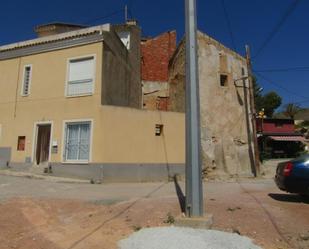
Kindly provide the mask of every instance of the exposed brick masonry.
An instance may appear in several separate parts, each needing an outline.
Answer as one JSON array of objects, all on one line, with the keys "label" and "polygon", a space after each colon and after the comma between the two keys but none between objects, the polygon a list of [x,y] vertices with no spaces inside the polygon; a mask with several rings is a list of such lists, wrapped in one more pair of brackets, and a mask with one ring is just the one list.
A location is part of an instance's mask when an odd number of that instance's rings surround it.
[{"label": "exposed brick masonry", "polygon": [[142,57],[141,62],[142,80],[148,81],[152,81],[167,82],[168,80],[168,67],[169,61],[173,54],[176,48],[176,31],[169,31],[158,36],[154,38],[146,39],[142,41],[141,46]]}]

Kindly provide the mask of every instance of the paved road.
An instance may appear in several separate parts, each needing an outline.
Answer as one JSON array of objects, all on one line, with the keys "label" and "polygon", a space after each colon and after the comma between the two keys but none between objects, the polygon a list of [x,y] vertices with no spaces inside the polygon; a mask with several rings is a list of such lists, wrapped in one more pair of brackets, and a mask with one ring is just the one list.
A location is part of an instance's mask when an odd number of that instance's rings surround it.
[{"label": "paved road", "polygon": [[[247,179],[236,182],[208,182],[204,184],[204,194],[206,203],[204,211],[213,213],[215,219],[214,228],[221,230],[232,228],[241,233],[256,239],[267,248],[271,248],[272,245],[283,242],[287,244],[289,249],[296,245],[294,248],[309,248],[309,201],[301,198],[297,195],[293,195],[282,192],[276,187],[272,179]],[[177,191],[173,182],[165,183],[119,183],[98,185],[75,183],[58,183],[51,181],[8,176],[0,176],[0,205],[7,199],[19,197],[58,199],[71,199],[83,201],[94,202],[100,204],[109,204],[134,199],[143,199],[148,198],[154,200],[154,205],[158,205],[155,198],[160,198],[161,202],[164,198],[177,200]],[[178,194],[180,189],[184,190],[184,184],[181,182],[178,189]]]},{"label": "paved road", "polygon": [[62,183],[45,180],[35,179],[31,179],[20,177],[4,176],[0,176],[0,201],[5,199],[17,197],[51,198],[68,199],[73,199],[85,201],[110,202],[124,201],[130,199],[146,197],[150,194],[152,197],[167,196],[175,195],[174,183],[121,183],[105,184],[71,183]]},{"label": "paved road", "polygon": [[[175,184],[172,182],[166,183],[162,182],[146,183],[119,183],[99,184],[77,183],[62,183],[38,179],[32,179],[20,177],[6,176],[0,175],[0,201],[5,199],[19,197],[50,198],[69,199],[73,199],[85,201],[98,201],[102,200],[119,201],[127,200],[137,198],[154,197],[169,197],[176,196]],[[258,180],[250,179],[240,180],[241,185],[235,181],[229,182],[210,182],[204,183],[204,191],[205,199],[221,198],[225,198],[244,191],[243,187],[249,191],[270,193],[271,192],[279,192],[272,179],[262,179]],[[179,186],[183,192],[184,190],[184,183],[180,181]]]},{"label": "paved road", "polygon": [[[69,199],[73,199],[85,201],[101,201],[99,200],[122,201],[137,198],[154,197],[167,197],[176,196],[176,191],[174,182],[164,183],[165,182],[143,183],[119,183],[99,184],[77,183],[62,183],[45,180],[20,177],[6,176],[0,175],[0,200],[17,197],[51,198]],[[212,198],[228,194],[239,190],[239,183],[235,182],[211,182],[204,184],[204,193],[206,197]],[[266,191],[270,189],[275,189],[275,186],[272,180],[268,179],[262,180],[242,180],[242,185],[250,189],[252,188],[256,190]],[[184,190],[184,183],[180,181],[179,186],[183,192]]]}]

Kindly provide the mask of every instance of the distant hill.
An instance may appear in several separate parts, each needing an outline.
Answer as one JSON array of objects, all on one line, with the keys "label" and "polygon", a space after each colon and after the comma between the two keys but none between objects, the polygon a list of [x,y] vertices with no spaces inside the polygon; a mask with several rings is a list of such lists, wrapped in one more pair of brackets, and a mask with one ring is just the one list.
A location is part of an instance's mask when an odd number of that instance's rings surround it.
[{"label": "distant hill", "polygon": [[[309,108],[305,108],[300,111],[300,112],[296,114],[295,119],[296,120],[305,120],[309,121]],[[288,119],[290,118],[286,116],[282,113],[284,112],[277,112],[279,113],[275,113],[273,117],[276,118]]]}]

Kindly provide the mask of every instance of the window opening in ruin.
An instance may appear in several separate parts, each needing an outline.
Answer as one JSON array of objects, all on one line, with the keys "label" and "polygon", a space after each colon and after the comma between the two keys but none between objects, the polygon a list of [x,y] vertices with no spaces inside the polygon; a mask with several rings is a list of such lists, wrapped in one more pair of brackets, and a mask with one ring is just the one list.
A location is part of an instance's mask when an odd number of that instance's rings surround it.
[{"label": "window opening in ruin", "polygon": [[220,74],[220,86],[225,87],[228,85],[228,76],[224,74]]}]

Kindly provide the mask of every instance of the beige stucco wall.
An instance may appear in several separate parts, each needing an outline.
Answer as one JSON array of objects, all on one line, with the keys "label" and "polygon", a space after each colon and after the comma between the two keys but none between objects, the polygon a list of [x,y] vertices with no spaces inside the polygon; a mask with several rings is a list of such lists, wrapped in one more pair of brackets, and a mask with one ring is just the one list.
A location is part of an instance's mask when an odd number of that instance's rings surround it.
[{"label": "beige stucco wall", "polygon": [[[100,122],[96,123],[102,128],[101,140],[96,153],[100,154],[100,160],[104,160],[104,162],[117,163],[184,163],[185,159],[185,127],[184,114],[180,113],[152,111],[140,110],[130,108],[126,108],[103,106],[101,110]],[[163,132],[162,136],[155,136],[155,124],[163,124]]]},{"label": "beige stucco wall", "polygon": [[[0,61],[0,123],[2,127],[2,134],[0,138],[0,147],[12,147],[12,162],[25,162],[26,157],[34,158],[34,152],[35,128],[37,123],[52,122],[52,140],[58,143],[58,152],[51,155],[50,162],[61,162],[63,151],[64,120],[92,120],[91,163],[184,163],[184,115],[180,113],[168,113],[154,112],[122,107],[101,106],[102,53],[103,47],[102,43],[94,44],[59,50],[15,59]],[[77,97],[69,98],[65,97],[65,87],[67,72],[67,58],[77,57],[86,55],[96,55],[95,87],[93,96]],[[32,75],[30,95],[26,97],[21,97],[21,86],[24,65],[32,64]],[[17,151],[17,142],[18,136],[26,136],[26,146],[25,151]],[[155,124],[164,124],[163,136],[155,136]]]},{"label": "beige stucco wall", "polygon": [[[34,126],[36,122],[53,122],[53,127],[52,131],[53,135],[52,141],[57,141],[59,146],[58,153],[51,155],[51,161],[60,161],[62,148],[63,120],[80,119],[97,119],[100,114],[101,83],[102,47],[102,43],[94,44],[48,52],[15,59],[0,61],[0,124],[2,124],[2,136],[0,139],[0,147],[12,147],[12,161],[19,162],[24,162],[26,157],[32,157],[33,153],[32,150],[33,146]],[[87,55],[95,55],[96,61],[95,84],[93,96],[77,97],[69,98],[65,97],[65,89],[67,73],[67,62],[69,58],[82,56]],[[24,65],[28,65],[32,64],[32,77],[30,89],[30,95],[26,97],[21,97],[21,91]],[[26,136],[26,147],[25,151],[16,151],[18,136]]]}]

